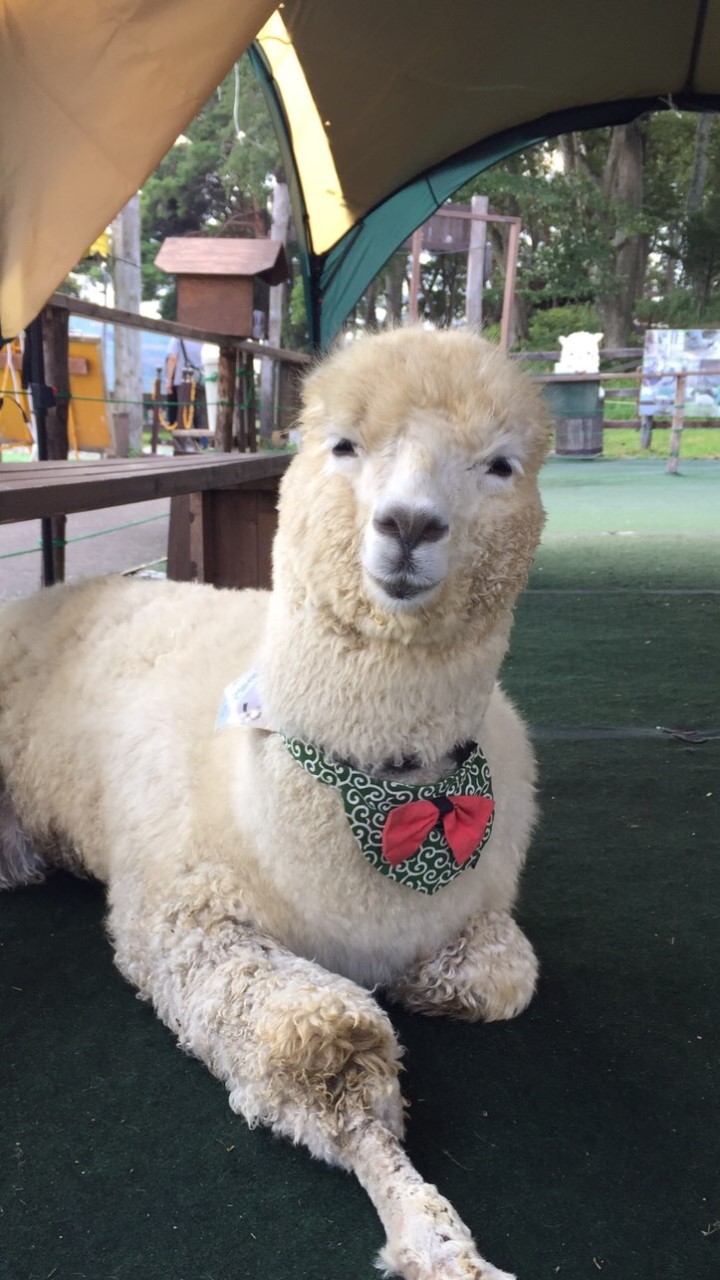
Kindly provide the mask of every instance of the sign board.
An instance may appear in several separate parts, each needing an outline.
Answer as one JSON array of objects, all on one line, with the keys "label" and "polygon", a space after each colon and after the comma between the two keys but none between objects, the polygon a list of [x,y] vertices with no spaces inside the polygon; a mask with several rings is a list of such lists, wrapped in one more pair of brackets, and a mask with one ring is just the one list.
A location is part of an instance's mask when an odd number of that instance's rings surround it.
[{"label": "sign board", "polygon": [[109,418],[103,359],[102,342],[101,338],[71,336],[69,342],[69,378],[71,395],[68,426],[70,449],[103,452],[111,448],[112,436]]},{"label": "sign board", "polygon": [[[69,380],[71,397],[69,407],[68,432],[70,449],[105,453],[112,447],[112,440],[103,363],[102,342],[100,338],[71,336],[69,342]],[[0,444],[32,448],[34,444],[34,425],[30,412],[30,397],[22,386],[21,371],[22,359],[19,341],[5,346],[0,353]]]},{"label": "sign board", "polygon": [[667,330],[653,329],[646,332],[639,403],[639,411],[642,416],[661,414],[672,416],[675,397],[676,380],[673,374],[688,373],[684,402],[684,418],[720,418],[720,329],[701,329]]},{"label": "sign board", "polygon": [[20,342],[16,340],[3,347],[0,351],[0,447],[20,445],[29,448],[33,446],[29,409],[29,397],[23,390],[21,377],[22,355]]}]

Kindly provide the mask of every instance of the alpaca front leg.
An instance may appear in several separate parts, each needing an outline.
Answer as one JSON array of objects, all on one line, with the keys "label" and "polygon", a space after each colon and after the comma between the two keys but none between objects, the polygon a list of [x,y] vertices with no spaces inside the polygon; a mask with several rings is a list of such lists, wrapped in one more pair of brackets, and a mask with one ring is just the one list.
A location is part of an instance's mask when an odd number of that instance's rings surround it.
[{"label": "alpaca front leg", "polygon": [[230,876],[206,869],[176,878],[166,902],[153,906],[141,901],[134,884],[127,895],[122,884],[112,887],[109,925],[119,969],[155,1007],[160,1017],[178,1036],[181,1046],[202,1060],[229,1090],[231,1106],[253,1126],[261,1122],[294,1142],[303,1141],[316,1157],[343,1164],[337,1143],[360,1116],[374,1115],[395,1134],[403,1132],[404,1114],[398,1080],[401,1052],[389,1020],[369,993],[357,985],[291,953],[258,928]]},{"label": "alpaca front leg", "polygon": [[537,960],[531,945],[510,914],[506,912],[487,912],[472,919],[458,937],[437,952],[419,961],[388,989],[388,996],[410,1010],[430,1015],[446,1015],[470,1021],[507,1019],[516,1016],[528,1005],[535,991],[538,973]]},{"label": "alpaca front leg", "polygon": [[373,1201],[387,1234],[387,1242],[378,1259],[378,1264],[386,1275],[400,1275],[406,1280],[515,1280],[514,1276],[499,1270],[482,1258],[476,1248],[470,1232],[451,1205],[434,1186],[425,1182],[414,1168],[396,1137],[375,1120],[368,1118],[357,1126],[346,1145],[350,1166]]},{"label": "alpaca front leg", "polygon": [[354,1172],[367,1190],[387,1231],[387,1242],[380,1259],[384,1268],[409,1280],[514,1280],[481,1259],[468,1231],[447,1201],[414,1170],[401,1145],[403,1106],[398,1084],[400,1051],[389,1020],[366,990],[286,951],[256,927],[249,912],[224,875],[192,874],[176,878],[167,903],[153,907],[139,900],[136,886],[113,886],[110,924],[119,968],[153,1004],[185,1048],[201,1059],[228,1086],[231,1106],[251,1124],[265,1123],[275,1132],[305,1144],[315,1156]]}]

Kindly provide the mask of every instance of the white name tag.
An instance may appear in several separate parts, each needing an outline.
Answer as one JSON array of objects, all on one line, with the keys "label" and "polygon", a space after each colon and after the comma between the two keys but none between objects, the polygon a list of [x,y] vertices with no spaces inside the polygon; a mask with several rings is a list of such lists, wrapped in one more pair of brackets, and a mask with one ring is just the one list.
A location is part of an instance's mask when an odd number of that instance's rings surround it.
[{"label": "white name tag", "polygon": [[215,731],[230,727],[238,727],[269,730],[273,727],[265,720],[261,694],[259,686],[260,674],[257,669],[251,669],[228,685],[225,689],[215,723]]}]

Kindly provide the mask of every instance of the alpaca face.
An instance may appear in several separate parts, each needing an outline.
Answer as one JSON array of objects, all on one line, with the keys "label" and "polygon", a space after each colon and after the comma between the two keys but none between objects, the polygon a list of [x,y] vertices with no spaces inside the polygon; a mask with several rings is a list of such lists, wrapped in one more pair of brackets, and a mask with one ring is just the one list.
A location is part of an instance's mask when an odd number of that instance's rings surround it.
[{"label": "alpaca face", "polygon": [[523,451],[511,437],[501,438],[479,452],[458,447],[447,419],[432,413],[412,413],[398,431],[378,449],[354,443],[350,452],[347,437],[336,443],[330,435],[328,471],[344,476],[353,489],[362,524],[360,559],[366,591],[379,605],[391,611],[409,613],[427,606],[437,597],[451,573],[463,570],[472,530],[482,522],[481,508],[511,491],[513,478],[523,474]]},{"label": "alpaca face", "polygon": [[282,554],[292,557],[315,599],[329,605],[337,616],[365,630],[376,621],[387,630],[392,617],[432,627],[433,619],[465,619],[507,607],[522,586],[544,518],[535,479],[547,446],[548,418],[531,385],[497,349],[472,334],[408,329],[363,340],[329,358],[307,381],[303,447],[287,479],[281,512]]}]

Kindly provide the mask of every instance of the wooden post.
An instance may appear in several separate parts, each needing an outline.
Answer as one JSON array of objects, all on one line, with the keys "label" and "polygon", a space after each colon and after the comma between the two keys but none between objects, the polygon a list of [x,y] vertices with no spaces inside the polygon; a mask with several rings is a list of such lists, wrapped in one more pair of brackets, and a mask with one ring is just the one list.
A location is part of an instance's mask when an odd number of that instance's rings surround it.
[{"label": "wooden post", "polygon": [[168,550],[168,578],[184,581],[197,581],[230,588],[270,588],[272,576],[272,545],[277,526],[278,476],[252,484],[179,496],[172,498]]},{"label": "wooden post", "polygon": [[215,441],[215,450],[221,452],[231,452],[233,445],[233,431],[237,352],[235,346],[220,346],[218,380],[217,384],[218,394]]},{"label": "wooden post", "polygon": [[[47,457],[53,461],[66,460],[68,456],[68,426],[70,389],[69,372],[69,313],[51,305],[45,308],[42,317],[43,340],[46,383],[55,390],[57,404],[47,412]],[[66,515],[57,515],[50,518],[54,582],[65,581]]]},{"label": "wooden post", "polygon": [[468,326],[477,332],[481,330],[482,322],[484,275],[484,266],[487,230],[488,197],[472,195],[471,200],[471,216],[467,265],[466,310],[466,321]]},{"label": "wooden post", "polygon": [[654,426],[654,415],[642,414],[640,418],[640,447],[644,449],[650,448],[652,443],[652,433]]},{"label": "wooden post", "polygon": [[[275,362],[269,358],[262,360],[260,376],[261,382],[261,435],[268,440],[276,424],[274,409],[277,387],[276,369]],[[287,243],[290,220],[290,202],[288,185],[283,182],[276,182],[273,188],[270,239]],[[280,346],[283,310],[286,287],[286,282],[269,287],[267,336],[270,345]]]},{"label": "wooden post", "polygon": [[669,453],[666,471],[670,474],[677,474],[679,467],[679,458],[682,433],[684,426],[684,409],[687,377],[686,373],[677,373],[676,378],[675,398],[669,449]]},{"label": "wooden post", "polygon": [[520,225],[519,220],[511,222],[508,246],[508,252],[503,300],[500,347],[504,351],[509,351],[512,325],[512,314],[515,296],[515,290],[519,252],[519,241]]},{"label": "wooden post", "polygon": [[414,231],[412,239],[412,262],[408,314],[410,322],[417,322],[419,318],[420,263],[420,257],[423,240],[423,227],[421,226]]},{"label": "wooden post", "polygon": [[241,452],[255,452],[257,447],[254,368],[252,353],[241,351],[238,369],[238,380],[239,388],[238,397],[239,415],[238,446]]},{"label": "wooden post", "polygon": [[151,432],[151,453],[156,455],[159,441],[161,406],[163,399],[162,365],[156,369],[156,374],[153,384],[152,396],[153,400]]},{"label": "wooden post", "polygon": [[[183,376],[181,382],[177,384],[177,419],[173,433],[173,447],[176,454],[196,452],[195,438],[189,433],[194,427],[194,416],[191,409],[192,401],[192,383],[190,379]],[[191,424],[187,429],[184,424],[187,420]]]}]

